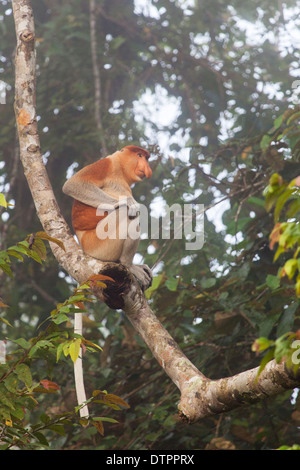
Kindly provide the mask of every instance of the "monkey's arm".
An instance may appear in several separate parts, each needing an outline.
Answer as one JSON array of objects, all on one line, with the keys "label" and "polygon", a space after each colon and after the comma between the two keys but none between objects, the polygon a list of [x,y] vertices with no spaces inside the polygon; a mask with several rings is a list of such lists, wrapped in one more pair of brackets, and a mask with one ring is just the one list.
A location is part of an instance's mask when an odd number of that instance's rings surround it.
[{"label": "monkey's arm", "polygon": [[64,193],[80,202],[92,207],[102,209],[112,210],[119,201],[115,197],[108,194],[102,189],[105,183],[105,181],[112,172],[112,162],[107,158],[103,158],[85,167],[73,175],[70,179],[66,181],[62,189]]},{"label": "monkey's arm", "polygon": [[65,194],[87,205],[91,206],[95,208],[106,209],[113,209],[119,202],[117,199],[109,195],[94,183],[75,177],[78,175],[75,175],[66,181],[62,189]]},{"label": "monkey's arm", "polygon": [[120,196],[118,199],[108,194],[94,183],[88,181],[80,180],[71,177],[64,185],[62,189],[65,194],[85,204],[96,208],[100,211],[110,211],[126,205],[129,209],[129,215],[134,216],[138,210],[138,205],[133,197]]}]

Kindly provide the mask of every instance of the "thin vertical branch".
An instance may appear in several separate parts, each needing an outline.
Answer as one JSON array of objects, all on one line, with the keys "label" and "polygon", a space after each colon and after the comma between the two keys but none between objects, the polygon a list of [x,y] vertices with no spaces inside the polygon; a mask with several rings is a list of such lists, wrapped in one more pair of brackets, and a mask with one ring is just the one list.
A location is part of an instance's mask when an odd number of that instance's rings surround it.
[{"label": "thin vertical branch", "polygon": [[96,24],[96,4],[95,0],[90,0],[89,4],[90,8],[90,27],[91,47],[91,51],[93,70],[94,83],[95,95],[95,119],[97,128],[99,132],[100,138],[101,150],[102,156],[107,156],[107,150],[102,119],[102,106],[103,108],[102,100],[101,77],[97,57],[97,51],[98,47],[97,43]]},{"label": "thin vertical branch", "polygon": [[[76,387],[76,392],[78,404],[81,405],[87,401],[85,390],[83,368],[83,362],[82,358],[83,352],[81,347],[80,349],[80,353],[74,364],[74,375]],[[82,312],[75,312],[74,317],[74,333],[82,336],[83,332]],[[87,405],[85,405],[80,408],[79,412],[81,417],[89,418],[89,411]]]}]

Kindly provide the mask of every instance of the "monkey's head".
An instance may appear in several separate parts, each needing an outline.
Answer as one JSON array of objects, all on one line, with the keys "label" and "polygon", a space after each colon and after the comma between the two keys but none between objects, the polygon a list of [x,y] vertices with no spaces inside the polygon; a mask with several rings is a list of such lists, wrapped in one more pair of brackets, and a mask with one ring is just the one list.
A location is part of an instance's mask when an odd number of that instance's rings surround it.
[{"label": "monkey's head", "polygon": [[123,172],[128,184],[132,184],[143,180],[143,178],[150,178],[152,174],[152,171],[149,165],[148,160],[150,156],[149,152],[139,147],[131,145],[125,147],[120,150],[120,159],[122,163]]}]

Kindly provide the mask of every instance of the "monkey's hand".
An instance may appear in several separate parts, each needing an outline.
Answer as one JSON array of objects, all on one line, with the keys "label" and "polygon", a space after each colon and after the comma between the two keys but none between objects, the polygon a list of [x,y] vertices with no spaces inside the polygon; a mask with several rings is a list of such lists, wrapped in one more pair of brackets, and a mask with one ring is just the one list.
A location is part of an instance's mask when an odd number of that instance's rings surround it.
[{"label": "monkey's hand", "polygon": [[131,272],[137,279],[143,291],[144,291],[149,288],[152,284],[153,277],[151,269],[146,265],[142,265],[132,265],[128,267]]},{"label": "monkey's hand", "polygon": [[110,212],[124,207],[127,207],[128,211],[128,216],[132,218],[138,217],[139,213],[139,204],[135,201],[133,197],[121,196],[120,195],[119,199],[114,199],[113,204],[111,202],[105,203],[107,202],[101,202],[98,206],[96,215],[102,215],[106,211]]},{"label": "monkey's hand", "polygon": [[139,217],[140,211],[140,206],[132,197],[127,199],[128,215],[129,218],[132,219]]}]

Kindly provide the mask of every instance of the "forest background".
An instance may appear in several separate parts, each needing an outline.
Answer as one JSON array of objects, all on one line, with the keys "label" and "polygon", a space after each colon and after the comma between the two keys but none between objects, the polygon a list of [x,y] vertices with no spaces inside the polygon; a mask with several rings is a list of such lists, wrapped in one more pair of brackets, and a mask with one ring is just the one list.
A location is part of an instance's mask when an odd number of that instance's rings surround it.
[{"label": "forest background", "polygon": [[[210,2],[159,0],[109,0],[88,1],[33,0],[37,41],[37,102],[38,122],[44,161],[60,208],[70,224],[71,202],[60,189],[72,172],[126,145],[136,144],[152,150],[153,178],[134,188],[135,198],[152,209],[152,217],[162,218],[166,205],[189,203],[205,205],[205,240],[202,250],[186,251],[185,240],[142,239],[137,259],[155,267],[153,287],[148,294],[152,309],[192,362],[211,379],[226,377],[259,365],[262,357],[257,350],[272,346],[277,337],[299,329],[299,297],[298,268],[284,247],[274,262],[276,239],[269,239],[275,223],[292,221],[298,230],[299,193],[287,184],[300,174],[299,88],[300,2],[251,2],[214,0]],[[99,304],[90,304],[85,319],[84,337],[102,347],[101,353],[88,351],[83,358],[87,391],[104,390],[127,401],[131,408],[105,403],[95,403],[95,412],[102,416],[101,425],[85,427],[68,419],[53,421],[53,417],[72,411],[76,405],[72,359],[63,355],[58,360],[48,343],[24,362],[34,382],[45,386],[24,410],[24,401],[12,407],[0,383],[1,415],[6,420],[5,437],[10,446],[16,443],[26,448],[89,449],[266,449],[299,444],[300,409],[297,390],[218,416],[211,417],[189,426],[180,421],[177,414],[178,391],[156,362],[122,313]],[[26,342],[43,331],[51,311],[72,295],[76,283],[59,267],[49,248],[43,264],[30,260],[14,260],[1,274],[1,298],[2,338],[8,337],[7,350],[12,361],[26,350]],[[10,0],[0,0],[0,74],[1,86],[0,123],[0,190],[11,205],[1,211],[0,249],[5,250],[41,228],[20,162],[13,106],[14,82],[15,31]],[[25,368],[19,367],[18,379],[28,390],[30,379]],[[282,197],[274,217],[273,209],[276,197]],[[67,322],[56,327],[72,330]],[[284,264],[286,276],[277,276]],[[285,211],[289,196],[293,200]],[[32,428],[31,436],[23,430]]]}]

